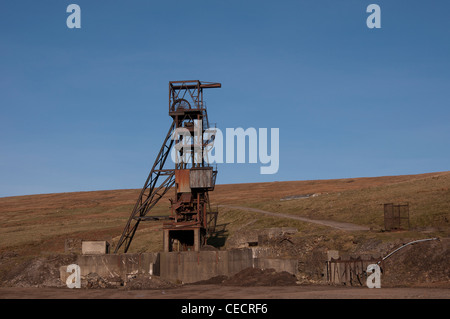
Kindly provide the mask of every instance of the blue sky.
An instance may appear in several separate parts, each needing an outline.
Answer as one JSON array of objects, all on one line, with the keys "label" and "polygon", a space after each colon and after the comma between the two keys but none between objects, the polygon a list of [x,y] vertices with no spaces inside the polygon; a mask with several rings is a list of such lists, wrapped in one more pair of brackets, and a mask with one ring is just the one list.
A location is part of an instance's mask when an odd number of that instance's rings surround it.
[{"label": "blue sky", "polygon": [[[277,175],[259,175],[260,164],[220,164],[217,183],[231,183],[323,179],[408,174],[450,170],[450,18],[450,2],[444,1],[313,0],[303,1],[72,1],[17,1],[0,2],[0,196],[142,187],[171,122],[168,112],[168,81],[195,79],[222,83],[222,88],[204,91],[210,119],[220,128],[280,128],[280,166]],[[71,2],[81,6],[81,29],[68,29],[66,8]],[[366,8],[371,2],[381,6],[381,29],[368,29]]]}]

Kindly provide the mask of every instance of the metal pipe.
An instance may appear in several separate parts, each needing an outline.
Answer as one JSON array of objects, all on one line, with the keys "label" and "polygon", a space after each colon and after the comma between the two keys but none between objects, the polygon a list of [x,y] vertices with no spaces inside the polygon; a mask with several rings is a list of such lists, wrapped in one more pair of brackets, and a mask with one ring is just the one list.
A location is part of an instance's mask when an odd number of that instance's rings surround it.
[{"label": "metal pipe", "polygon": [[428,238],[430,239],[426,239],[416,240],[403,245],[400,247],[396,249],[380,260],[377,264],[379,264],[383,261],[388,258],[395,253],[401,249],[402,249],[407,246],[413,244],[421,242],[436,240],[439,240],[439,238]]}]

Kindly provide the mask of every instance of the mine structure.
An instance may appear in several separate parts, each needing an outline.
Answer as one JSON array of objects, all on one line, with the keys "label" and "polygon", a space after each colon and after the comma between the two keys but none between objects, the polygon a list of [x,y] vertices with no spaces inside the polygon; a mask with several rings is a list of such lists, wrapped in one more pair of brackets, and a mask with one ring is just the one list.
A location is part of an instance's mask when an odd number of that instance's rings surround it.
[{"label": "mine structure", "polygon": [[[203,100],[203,90],[210,88],[221,88],[221,83],[193,81],[169,81],[169,114],[172,119],[172,123],[141,192],[115,249],[115,254],[123,247],[126,254],[141,221],[167,219],[163,224],[163,248],[165,252],[185,250],[199,251],[214,230],[216,224],[218,212],[210,209],[209,192],[214,190],[217,173],[217,169],[208,163],[206,154],[207,148],[211,148],[214,140],[214,129],[210,127],[206,106]],[[148,214],[157,203],[172,187],[176,193],[171,202],[171,216],[152,216]],[[165,165],[173,147],[175,151],[175,167],[167,169]]]}]

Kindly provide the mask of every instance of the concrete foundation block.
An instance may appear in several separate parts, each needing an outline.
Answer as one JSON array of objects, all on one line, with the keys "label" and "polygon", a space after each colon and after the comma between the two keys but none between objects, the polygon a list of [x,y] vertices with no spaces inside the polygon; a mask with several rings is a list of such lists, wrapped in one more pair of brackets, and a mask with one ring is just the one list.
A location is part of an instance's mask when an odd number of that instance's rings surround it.
[{"label": "concrete foundation block", "polygon": [[81,242],[81,246],[82,254],[85,255],[100,255],[109,253],[109,243],[106,241],[83,241]]}]

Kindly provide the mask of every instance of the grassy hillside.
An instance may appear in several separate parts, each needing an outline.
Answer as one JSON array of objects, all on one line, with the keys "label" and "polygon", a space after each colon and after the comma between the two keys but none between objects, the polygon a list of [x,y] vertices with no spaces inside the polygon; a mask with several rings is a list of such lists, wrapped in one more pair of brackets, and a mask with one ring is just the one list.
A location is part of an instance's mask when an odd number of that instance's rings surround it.
[{"label": "grassy hillside", "polygon": [[[212,205],[237,205],[258,208],[277,213],[282,213],[312,218],[348,222],[371,227],[371,231],[352,234],[309,223],[255,213],[221,206],[218,223],[225,231],[223,237],[217,239],[217,243],[227,247],[227,238],[240,231],[282,226],[298,228],[298,237],[325,238],[331,247],[345,248],[349,241],[353,242],[366,238],[376,238],[380,240],[388,240],[398,237],[418,238],[434,236],[448,237],[450,233],[450,172],[428,173],[430,174],[330,180],[280,182],[248,184],[218,185],[211,195]],[[0,253],[14,251],[21,255],[34,255],[47,252],[64,252],[64,240],[69,238],[118,240],[134,205],[140,190],[113,190],[105,191],[49,194],[0,198]],[[411,229],[406,232],[383,232],[383,203],[409,202]],[[130,252],[145,251],[158,251],[162,249],[162,241],[161,222],[141,223],[131,246]],[[150,214],[159,215],[169,214],[169,200],[164,197]],[[292,196],[317,194],[313,197],[285,200]]]}]

